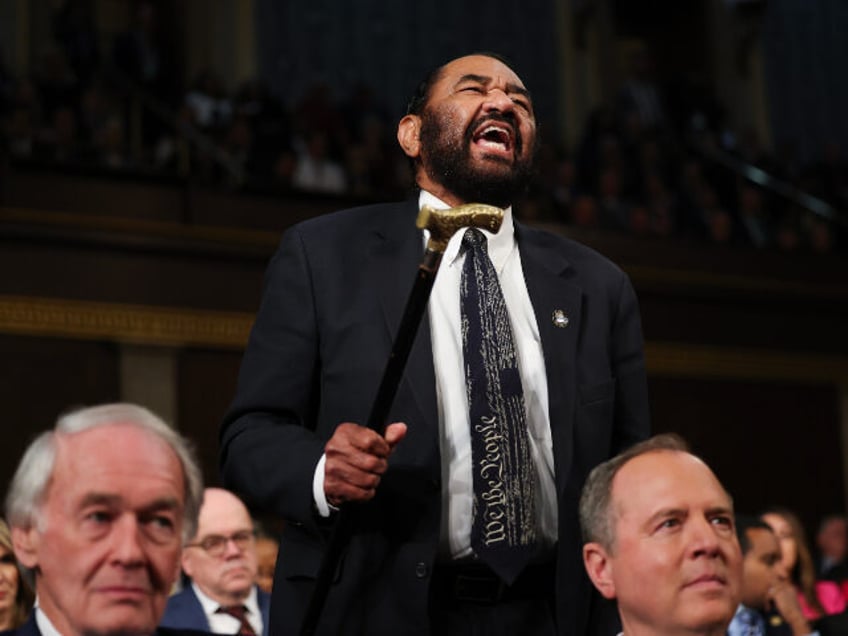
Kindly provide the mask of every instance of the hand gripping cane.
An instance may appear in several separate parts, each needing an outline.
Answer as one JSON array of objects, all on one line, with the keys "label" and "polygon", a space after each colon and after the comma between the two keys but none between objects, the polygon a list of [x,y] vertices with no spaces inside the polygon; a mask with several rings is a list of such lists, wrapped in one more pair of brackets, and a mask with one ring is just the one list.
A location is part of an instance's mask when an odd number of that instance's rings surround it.
[{"label": "hand gripping cane", "polygon": [[[416,222],[418,228],[428,230],[430,234],[422,261],[419,266],[416,278],[408,299],[366,426],[382,433],[411,349],[419,325],[425,311],[434,280],[443,254],[450,239],[457,230],[466,227],[484,228],[494,233],[500,229],[504,213],[500,208],[488,205],[471,203],[444,210],[437,210],[425,205],[421,209]],[[354,516],[349,508],[344,508],[340,513],[322,561],[300,631],[301,636],[313,636],[340,557],[347,544],[354,528]]]}]

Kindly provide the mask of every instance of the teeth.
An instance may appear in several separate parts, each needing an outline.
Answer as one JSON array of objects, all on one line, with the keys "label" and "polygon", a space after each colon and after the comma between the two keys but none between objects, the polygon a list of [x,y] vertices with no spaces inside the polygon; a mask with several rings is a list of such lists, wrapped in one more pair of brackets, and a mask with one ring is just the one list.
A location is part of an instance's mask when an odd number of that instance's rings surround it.
[{"label": "teeth", "polygon": [[509,127],[503,124],[495,122],[487,125],[479,131],[475,137],[476,143],[500,151],[507,151],[511,147],[512,131]]},{"label": "teeth", "polygon": [[497,142],[483,139],[480,143],[483,145],[491,147],[496,147],[502,149],[506,149],[506,145],[500,142]]}]

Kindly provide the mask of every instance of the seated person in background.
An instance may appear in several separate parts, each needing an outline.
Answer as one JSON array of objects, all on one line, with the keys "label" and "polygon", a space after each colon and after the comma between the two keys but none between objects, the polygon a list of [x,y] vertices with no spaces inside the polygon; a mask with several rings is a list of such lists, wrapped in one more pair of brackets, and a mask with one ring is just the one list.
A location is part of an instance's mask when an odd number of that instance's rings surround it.
[{"label": "seated person in background", "polygon": [[734,530],[732,500],[705,462],[688,452],[684,442],[675,435],[659,435],[638,444],[594,469],[585,484],[580,503],[580,520],[585,543],[583,549],[584,565],[594,585],[606,599],[617,599],[624,636],[695,634],[716,636],[724,634],[738,606],[741,575],[741,556]]},{"label": "seated person in background", "polygon": [[256,582],[260,589],[270,594],[272,590],[276,563],[278,557],[279,547],[279,541],[269,533],[263,529],[257,531],[256,540],[257,568]]},{"label": "seated person in background", "polygon": [[20,575],[14,553],[9,526],[0,518],[0,631],[15,629],[21,626],[27,619],[32,607],[33,597],[28,585]]},{"label": "seated person in background", "polygon": [[38,604],[28,621],[16,632],[19,636],[107,636],[128,635],[141,636],[188,633],[157,628],[177,573],[182,542],[194,534],[202,493],[202,475],[187,442],[169,426],[146,409],[130,404],[111,404],[74,411],[61,417],[53,430],[42,433],[27,449],[16,471],[7,497],[6,510],[17,560],[34,576]]},{"label": "seated person in background", "polygon": [[794,588],[788,579],[788,574],[782,561],[780,544],[771,527],[763,521],[754,517],[738,515],[736,521],[736,532],[743,555],[743,569],[741,602],[728,629],[728,636],[765,636],[769,634],[785,634],[789,636],[805,636],[813,631],[802,611]]},{"label": "seated person in background", "polygon": [[225,634],[268,634],[270,596],[257,588],[255,581],[257,570],[256,544],[252,518],[242,501],[229,491],[218,488],[207,488],[204,493],[196,535],[185,545],[182,557],[182,569],[192,580],[183,590],[170,598],[161,624],[166,627],[196,629]]},{"label": "seated person in background", "polygon": [[[816,537],[816,543],[819,554],[817,569],[818,578],[824,580],[830,580],[840,583],[844,582],[848,583],[848,563],[845,558],[848,553],[848,522],[844,515],[833,514],[826,516],[821,520]],[[842,586],[844,591],[847,586]]]},{"label": "seated person in background", "polygon": [[774,531],[780,543],[782,559],[790,580],[797,592],[804,615],[807,619],[817,619],[826,615],[841,613],[846,609],[846,601],[838,585],[830,581],[816,581],[815,569],[802,526],[797,516],[787,509],[776,507],[764,512],[761,517]]}]

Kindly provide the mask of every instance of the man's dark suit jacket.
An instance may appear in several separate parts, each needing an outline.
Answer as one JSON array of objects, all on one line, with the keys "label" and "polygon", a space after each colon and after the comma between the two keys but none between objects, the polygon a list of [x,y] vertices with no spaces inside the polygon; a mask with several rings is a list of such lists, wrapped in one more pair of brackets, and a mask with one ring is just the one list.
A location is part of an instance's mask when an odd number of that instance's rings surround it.
[{"label": "man's dark suit jacket", "polygon": [[[173,628],[196,629],[210,631],[208,620],[203,608],[192,587],[188,586],[170,597],[164,614],[160,622],[161,627]],[[257,588],[257,599],[263,622],[263,636],[268,636],[269,630],[270,595]]]},{"label": "man's dark suit jacket", "polygon": [[848,581],[848,561],[842,561],[831,564],[826,570],[822,571],[818,577],[819,580],[826,580],[833,581],[841,585],[844,582]]},{"label": "man's dark suit jacket", "polygon": [[[26,622],[22,626],[16,630],[0,631],[0,636],[42,636],[37,624],[35,617],[35,612],[33,611]],[[190,629],[172,629],[159,627],[152,636],[210,636],[209,632]]]},{"label": "man's dark suit jacket", "polygon": [[[415,228],[417,201],[361,207],[313,219],[287,230],[266,274],[263,297],[241,368],[236,396],[221,428],[223,482],[256,507],[287,519],[275,577],[271,616],[274,636],[297,633],[321,559],[328,526],[316,515],[313,499],[313,472],[327,442],[339,422],[366,422],[424,249],[421,232]],[[540,331],[547,377],[559,511],[556,591],[558,632],[572,636],[594,632],[596,597],[583,570],[577,504],[589,469],[650,433],[640,319],[636,297],[627,276],[605,257],[567,238],[516,224],[522,267]],[[429,577],[435,561],[440,530],[442,476],[434,369],[428,319],[425,315],[388,419],[408,423],[407,437],[396,447],[374,500],[361,506],[362,520],[344,555],[321,617],[319,634],[429,635],[427,615]],[[565,328],[554,325],[552,314],[561,309],[570,320]]]}]

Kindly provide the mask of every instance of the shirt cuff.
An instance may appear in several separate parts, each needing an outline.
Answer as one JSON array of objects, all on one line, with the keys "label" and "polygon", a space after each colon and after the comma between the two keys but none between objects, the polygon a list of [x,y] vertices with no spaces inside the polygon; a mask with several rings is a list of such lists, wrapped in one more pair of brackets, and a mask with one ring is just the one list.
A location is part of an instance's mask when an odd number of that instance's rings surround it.
[{"label": "shirt cuff", "polygon": [[313,496],[316,508],[319,514],[323,518],[328,518],[332,513],[337,512],[339,508],[328,503],[324,491],[324,482],[326,455],[323,453],[316,466],[313,478]]}]

